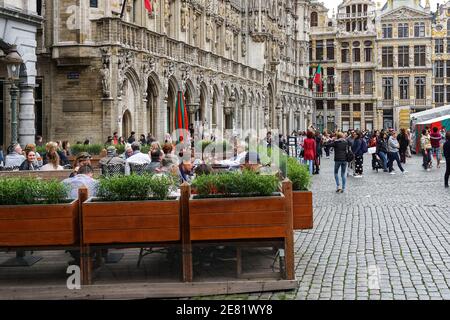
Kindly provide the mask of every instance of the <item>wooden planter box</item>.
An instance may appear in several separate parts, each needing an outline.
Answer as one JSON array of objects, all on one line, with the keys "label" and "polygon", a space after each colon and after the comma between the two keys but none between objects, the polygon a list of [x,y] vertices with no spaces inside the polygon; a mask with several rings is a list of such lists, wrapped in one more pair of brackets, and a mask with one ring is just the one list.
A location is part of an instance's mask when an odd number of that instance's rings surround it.
[{"label": "wooden planter box", "polygon": [[304,230],[313,228],[313,203],[312,192],[293,191],[293,200],[294,230]]},{"label": "wooden planter box", "polygon": [[236,240],[245,239],[263,239],[282,238],[286,237],[286,233],[288,222],[288,216],[289,212],[286,206],[286,199],[284,195],[256,198],[237,198],[215,199],[196,199],[192,198],[189,202],[190,230],[190,241]]},{"label": "wooden planter box", "polygon": [[79,235],[78,217],[79,215],[79,203],[77,199],[71,203],[52,205],[28,205],[6,206],[0,206],[0,247],[28,247],[51,246],[70,246],[78,243]]},{"label": "wooden planter box", "polygon": [[161,201],[125,202],[97,202],[93,199],[90,199],[83,203],[83,220],[82,224],[83,236],[83,243],[88,245],[103,244],[120,244],[143,243],[172,242],[181,240],[180,233],[180,207],[179,200]]}]

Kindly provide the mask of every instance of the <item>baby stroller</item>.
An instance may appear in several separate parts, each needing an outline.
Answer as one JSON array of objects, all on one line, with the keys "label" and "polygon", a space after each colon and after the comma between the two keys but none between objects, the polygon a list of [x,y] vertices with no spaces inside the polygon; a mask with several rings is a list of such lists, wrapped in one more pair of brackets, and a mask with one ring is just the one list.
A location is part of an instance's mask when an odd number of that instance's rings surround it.
[{"label": "baby stroller", "polygon": [[373,170],[376,170],[378,174],[379,170],[384,170],[383,162],[379,155],[375,153],[376,154],[373,154],[372,164]]}]

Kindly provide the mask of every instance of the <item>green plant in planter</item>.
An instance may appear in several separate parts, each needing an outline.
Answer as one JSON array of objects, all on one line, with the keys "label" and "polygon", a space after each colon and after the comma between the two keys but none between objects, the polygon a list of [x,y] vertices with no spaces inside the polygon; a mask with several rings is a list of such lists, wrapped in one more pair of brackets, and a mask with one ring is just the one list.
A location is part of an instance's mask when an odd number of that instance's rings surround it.
[{"label": "green plant in planter", "polygon": [[45,154],[47,151],[46,152],[46,147],[44,146],[37,146],[36,148],[36,152],[38,152],[41,156]]},{"label": "green plant in planter", "polygon": [[100,144],[92,144],[88,145],[80,144],[75,144],[77,145],[73,145],[71,148],[72,155],[76,156],[82,152],[87,152],[91,155],[100,155],[103,150],[105,149],[104,145]]},{"label": "green plant in planter", "polygon": [[299,163],[297,159],[293,158],[287,158],[287,176],[291,181],[293,185],[293,191],[307,191],[310,189],[312,181],[309,171],[308,167]]},{"label": "green plant in planter", "polygon": [[155,176],[147,174],[149,175],[140,175],[120,176],[106,177],[101,179],[99,185],[98,193],[97,197],[102,201],[106,202],[127,201],[143,201],[151,199],[154,200],[165,200],[169,197],[170,192],[174,185],[174,180],[168,176]]},{"label": "green plant in planter", "polygon": [[0,205],[21,205],[44,204],[53,204],[66,203],[69,201],[67,198],[69,190],[67,186],[60,182],[55,180],[53,181],[45,181],[34,178],[5,178],[0,180]]},{"label": "green plant in planter", "polygon": [[268,175],[269,176],[262,175],[249,171],[245,171],[241,173],[226,173],[215,175],[206,175],[197,177],[193,182],[192,187],[201,198],[206,198],[217,195],[221,195],[227,197],[270,196],[277,191],[279,181],[277,177]]}]

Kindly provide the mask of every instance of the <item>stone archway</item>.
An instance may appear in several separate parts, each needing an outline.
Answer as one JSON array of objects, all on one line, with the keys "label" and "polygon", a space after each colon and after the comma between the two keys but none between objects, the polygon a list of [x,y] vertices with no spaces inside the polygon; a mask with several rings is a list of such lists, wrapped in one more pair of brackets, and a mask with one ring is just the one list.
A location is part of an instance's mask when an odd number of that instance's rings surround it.
[{"label": "stone archway", "polygon": [[132,129],[132,118],[131,113],[128,109],[123,113],[122,120],[122,137],[123,135],[126,139],[129,135],[130,136]]},{"label": "stone archway", "polygon": [[156,137],[157,131],[157,123],[158,119],[157,116],[159,96],[159,87],[156,75],[151,75],[148,80],[147,95],[147,106],[146,104],[147,110],[147,131]]},{"label": "stone archway", "polygon": [[176,79],[173,77],[169,80],[168,87],[167,99],[166,114],[166,122],[165,129],[166,133],[170,133],[170,134],[174,131],[175,127],[175,115],[177,95],[178,91],[178,87]]}]

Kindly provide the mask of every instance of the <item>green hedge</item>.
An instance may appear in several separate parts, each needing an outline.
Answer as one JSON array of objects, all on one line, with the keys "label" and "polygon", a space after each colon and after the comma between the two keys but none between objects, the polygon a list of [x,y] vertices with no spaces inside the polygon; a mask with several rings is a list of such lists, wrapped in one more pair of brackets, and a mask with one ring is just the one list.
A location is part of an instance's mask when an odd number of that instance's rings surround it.
[{"label": "green hedge", "polygon": [[167,176],[148,175],[137,175],[123,176],[105,177],[100,180],[97,197],[102,201],[106,202],[127,201],[163,200],[168,199],[170,193],[174,186],[174,178]]},{"label": "green hedge", "polygon": [[43,204],[51,204],[68,203],[67,195],[68,197],[69,188],[61,182],[57,181],[45,181],[34,178],[0,178],[0,205],[20,205]]},{"label": "green hedge", "polygon": [[209,197],[217,195],[221,195],[229,197],[233,197],[237,196],[242,197],[265,196],[269,196],[278,190],[279,179],[275,176],[267,175],[262,175],[249,171],[242,172],[226,173],[215,175],[203,175],[196,177],[192,184],[192,187],[200,198]]},{"label": "green hedge", "polygon": [[91,155],[100,155],[101,153],[105,148],[105,146],[101,144],[93,144],[87,145],[81,144],[77,144],[72,146],[71,147],[71,151],[72,155],[76,156],[82,152],[86,152],[90,154]]},{"label": "green hedge", "polygon": [[309,171],[308,166],[300,164],[298,160],[294,158],[287,158],[287,176],[292,182],[294,191],[307,191],[310,189],[312,181]]}]

